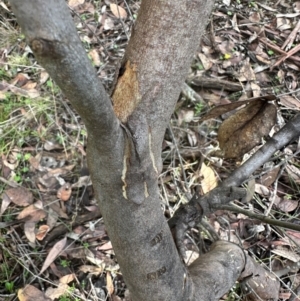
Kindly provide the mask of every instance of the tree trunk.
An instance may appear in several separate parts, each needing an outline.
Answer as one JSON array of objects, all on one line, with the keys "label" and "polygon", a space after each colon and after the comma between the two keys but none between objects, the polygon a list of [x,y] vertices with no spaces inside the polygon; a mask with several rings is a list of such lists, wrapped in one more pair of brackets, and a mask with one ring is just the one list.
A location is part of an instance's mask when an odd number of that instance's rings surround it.
[{"label": "tree trunk", "polygon": [[179,256],[168,225],[161,209],[157,179],[162,167],[161,160],[161,146],[165,131],[179,95],[193,55],[195,53],[214,3],[208,0],[143,0],[122,64],[123,73],[118,79],[112,95],[112,102],[106,93],[87,57],[79,38],[64,0],[11,0],[13,10],[30,46],[39,62],[56,82],[82,118],[88,130],[88,144],[87,157],[94,188],[105,223],[126,283],[131,293],[133,301],[154,301],[215,300],[222,296],[235,282],[245,265],[245,255],[238,246],[224,242],[217,242],[211,252],[203,256],[187,268]]}]

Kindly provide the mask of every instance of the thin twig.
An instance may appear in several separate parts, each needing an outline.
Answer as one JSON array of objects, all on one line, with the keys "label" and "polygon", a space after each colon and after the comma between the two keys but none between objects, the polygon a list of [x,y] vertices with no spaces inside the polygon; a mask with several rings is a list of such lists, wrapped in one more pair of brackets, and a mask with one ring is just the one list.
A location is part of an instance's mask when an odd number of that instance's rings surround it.
[{"label": "thin twig", "polygon": [[277,220],[266,217],[266,216],[251,212],[248,210],[241,209],[241,208],[235,205],[229,205],[213,204],[212,207],[217,210],[219,209],[226,210],[238,213],[241,213],[249,217],[257,219],[266,223],[269,224],[276,226],[285,228],[297,231],[300,231],[300,225],[298,225],[291,223]]}]

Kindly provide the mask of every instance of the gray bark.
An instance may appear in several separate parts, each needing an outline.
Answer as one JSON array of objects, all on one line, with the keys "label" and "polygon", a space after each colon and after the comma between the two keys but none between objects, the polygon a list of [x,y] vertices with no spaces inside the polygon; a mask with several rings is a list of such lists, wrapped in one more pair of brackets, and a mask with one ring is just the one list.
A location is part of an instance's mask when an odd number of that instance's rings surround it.
[{"label": "gray bark", "polygon": [[235,282],[243,268],[244,262],[243,252],[237,246],[220,241],[209,255],[204,256],[187,269],[180,259],[168,225],[161,209],[157,181],[161,166],[161,145],[165,130],[178,97],[192,57],[197,47],[214,2],[203,0],[143,0],[135,27],[123,61],[124,74],[120,76],[112,95],[113,104],[98,79],[81,44],[64,0],[11,0],[13,10],[30,46],[39,62],[56,82],[85,122],[88,132],[88,144],[87,159],[95,191],[104,220],[125,280],[135,301],[155,301],[214,300],[226,292]]}]

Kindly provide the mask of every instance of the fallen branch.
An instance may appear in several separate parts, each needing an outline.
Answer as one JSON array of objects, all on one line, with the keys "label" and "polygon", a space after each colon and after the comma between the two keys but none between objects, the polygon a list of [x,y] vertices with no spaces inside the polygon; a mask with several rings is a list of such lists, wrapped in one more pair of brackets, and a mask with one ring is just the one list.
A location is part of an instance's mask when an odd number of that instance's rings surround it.
[{"label": "fallen branch", "polygon": [[294,41],[300,29],[300,21],[299,19],[297,24],[288,37],[284,43],[281,48],[284,49],[286,46],[287,50],[291,48],[293,43],[294,43]]},{"label": "fallen branch", "polygon": [[287,222],[269,218],[263,215],[258,214],[241,208],[234,205],[213,205],[213,209],[217,210],[221,209],[243,214],[247,216],[261,221],[267,224],[268,224],[280,227],[297,231],[300,231],[300,225],[295,224]]},{"label": "fallen branch", "polygon": [[243,89],[242,85],[238,83],[234,83],[230,81],[223,80],[218,78],[211,78],[203,76],[199,76],[201,77],[196,77],[190,80],[191,84],[191,85],[203,88],[208,88],[224,90],[236,92],[244,90]]}]

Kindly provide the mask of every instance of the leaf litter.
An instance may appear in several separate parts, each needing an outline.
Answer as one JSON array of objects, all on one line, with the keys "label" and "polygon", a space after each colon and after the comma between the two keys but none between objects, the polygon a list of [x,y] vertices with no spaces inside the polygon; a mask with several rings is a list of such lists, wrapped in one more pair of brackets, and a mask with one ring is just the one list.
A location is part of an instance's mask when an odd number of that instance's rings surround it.
[{"label": "leaf litter", "polygon": [[[14,23],[10,8],[3,3],[0,8],[5,21],[0,25],[0,53],[0,132],[4,134],[1,144],[1,219],[0,223],[1,247],[6,253],[0,252],[1,261],[15,262],[10,278],[0,279],[1,283],[14,281],[19,300],[30,300],[29,296],[38,300],[51,300],[70,294],[83,300],[91,288],[93,301],[102,296],[114,300],[125,300],[126,290],[110,241],[96,206],[89,176],[86,166],[85,149],[87,139],[86,130],[77,115],[44,70],[38,66]],[[187,202],[194,191],[208,192],[257,149],[299,109],[299,28],[300,2],[283,1],[258,3],[242,1],[218,1],[210,23],[192,63],[187,81],[170,122],[173,135],[167,131],[163,144],[163,172],[160,178],[161,198],[166,217],[170,217],[181,203]],[[112,86],[116,67],[123,55],[140,3],[136,1],[128,2],[69,0],[69,5],[81,39],[88,47],[89,56],[107,90]],[[298,249],[299,239],[297,232],[280,230],[241,214],[221,210],[208,217],[207,221],[219,236],[239,243],[257,260],[270,262],[267,268],[291,281],[280,289],[280,297],[289,298],[297,288],[299,269],[289,263],[299,261]],[[254,175],[254,188],[250,187],[247,199],[237,205],[259,214],[267,214],[274,218],[299,222],[299,145],[293,144],[280,151]],[[36,272],[47,288],[45,293],[31,285],[22,286],[17,280],[23,269]],[[201,228],[190,229],[185,241],[188,255],[196,258],[200,251],[196,243],[200,236],[207,236]],[[86,291],[75,283],[88,282]],[[19,257],[13,256],[18,242]],[[98,287],[96,279],[101,279],[103,286]],[[20,261],[24,254],[31,260]],[[0,293],[8,294],[7,290]]]}]

